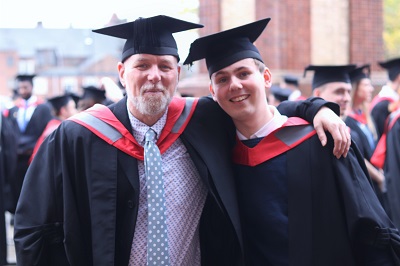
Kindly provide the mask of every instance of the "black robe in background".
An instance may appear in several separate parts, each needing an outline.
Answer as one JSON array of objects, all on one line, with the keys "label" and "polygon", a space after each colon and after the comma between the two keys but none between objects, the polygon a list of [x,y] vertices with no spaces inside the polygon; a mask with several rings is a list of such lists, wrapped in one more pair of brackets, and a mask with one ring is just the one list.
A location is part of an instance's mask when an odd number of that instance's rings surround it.
[{"label": "black robe in background", "polygon": [[[397,228],[400,228],[400,118],[394,121],[388,120],[394,123],[392,128],[387,132],[386,143],[386,157],[383,168],[387,184],[387,191],[389,207],[389,212],[394,223]],[[391,115],[398,117],[399,110]]]},{"label": "black robe in background", "polygon": [[[28,170],[15,216],[15,233],[14,238],[18,265],[62,266],[67,265],[79,266],[128,265],[138,208],[139,194],[139,182],[137,160],[110,145],[79,124],[66,119],[42,144]],[[187,149],[203,181],[208,189],[208,195],[200,222],[200,240],[202,265],[213,265],[224,266],[243,265],[242,238],[230,153],[235,134],[235,130],[231,120],[210,97],[200,98],[193,116],[180,138]],[[312,120],[317,110],[327,102],[320,99],[311,99],[303,103],[297,102],[285,107],[287,111]],[[109,107],[114,114],[131,133],[131,129],[125,99]],[[337,114],[338,105],[333,105]]]},{"label": "black robe in background", "polygon": [[11,213],[15,212],[16,205],[21,191],[22,185],[29,163],[29,159],[32,154],[35,145],[38,139],[44,130],[48,122],[53,118],[51,112],[50,106],[45,103],[38,105],[35,109],[30,120],[29,121],[24,132],[20,131],[17,120],[17,114],[19,109],[17,106],[10,108],[7,118],[13,126],[13,132],[15,136],[17,136],[18,143],[17,150],[17,165],[16,172],[11,181],[11,185],[13,197],[15,200],[11,205],[9,209]]},{"label": "black robe in background", "polygon": [[381,100],[372,108],[371,112],[371,116],[373,119],[375,123],[378,136],[378,140],[382,135],[386,124],[386,121],[390,113],[388,109],[390,102],[389,100]]}]

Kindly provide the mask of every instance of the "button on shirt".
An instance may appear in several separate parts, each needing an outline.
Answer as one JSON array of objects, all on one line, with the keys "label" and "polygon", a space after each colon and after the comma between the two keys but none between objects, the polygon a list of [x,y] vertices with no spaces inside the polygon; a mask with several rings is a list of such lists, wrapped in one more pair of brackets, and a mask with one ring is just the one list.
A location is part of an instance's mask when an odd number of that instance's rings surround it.
[{"label": "button on shirt", "polygon": [[[186,265],[195,266],[201,264],[200,253],[199,224],[200,218],[205,202],[207,191],[186,148],[179,138],[161,155],[163,163],[163,174],[165,190],[165,195],[169,248],[171,265]],[[133,265],[138,266],[146,265],[147,246],[147,202],[146,179],[145,175],[144,162],[138,160],[138,166],[140,186],[139,206],[137,219],[135,229],[130,258],[129,266]],[[135,118],[128,110],[129,116],[133,131],[134,138],[143,146],[145,134],[150,127]],[[167,115],[167,111],[158,122],[151,127],[157,134],[157,140],[166,123]]]}]

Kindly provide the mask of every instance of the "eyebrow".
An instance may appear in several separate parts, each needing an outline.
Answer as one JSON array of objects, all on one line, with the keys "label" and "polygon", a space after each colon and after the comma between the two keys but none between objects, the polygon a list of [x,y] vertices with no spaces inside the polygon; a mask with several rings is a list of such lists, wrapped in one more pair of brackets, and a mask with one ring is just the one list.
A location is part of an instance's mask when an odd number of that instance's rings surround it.
[{"label": "eyebrow", "polygon": [[[240,71],[244,69],[249,69],[249,67],[245,66],[240,66],[236,68],[232,71],[235,73]],[[222,71],[219,71],[215,73],[215,77],[219,76],[217,75],[222,75],[228,72],[226,71],[220,70]]]}]

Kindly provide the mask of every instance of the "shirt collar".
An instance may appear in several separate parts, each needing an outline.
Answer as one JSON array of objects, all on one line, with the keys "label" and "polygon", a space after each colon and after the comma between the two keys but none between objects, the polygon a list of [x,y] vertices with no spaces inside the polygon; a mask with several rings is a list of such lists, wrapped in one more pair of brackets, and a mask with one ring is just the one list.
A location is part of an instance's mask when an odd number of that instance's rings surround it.
[{"label": "shirt collar", "polygon": [[140,144],[143,146],[145,142],[145,135],[149,128],[152,128],[156,133],[156,139],[158,139],[166,123],[167,118],[168,108],[167,110],[163,115],[155,124],[150,127],[133,116],[129,110],[128,105],[127,108],[129,118],[132,128],[132,132],[134,137],[138,142]]},{"label": "shirt collar", "polygon": [[[277,109],[273,106],[269,105],[270,110],[272,111],[274,115],[272,119],[269,121],[263,126],[255,133],[251,135],[249,139],[265,137],[266,136],[276,129],[281,127],[287,120],[287,116],[281,115]],[[237,130],[236,130],[238,138],[241,140],[245,140],[249,138],[247,138]]]}]

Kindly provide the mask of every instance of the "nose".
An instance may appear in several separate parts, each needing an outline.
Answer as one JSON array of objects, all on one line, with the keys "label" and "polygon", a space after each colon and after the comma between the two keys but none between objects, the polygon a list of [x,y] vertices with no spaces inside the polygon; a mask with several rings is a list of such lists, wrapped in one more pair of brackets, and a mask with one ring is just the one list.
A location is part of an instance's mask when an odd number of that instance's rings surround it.
[{"label": "nose", "polygon": [[241,79],[239,79],[236,77],[232,77],[231,79],[230,86],[230,90],[237,90],[243,88],[243,86],[240,80]]},{"label": "nose", "polygon": [[161,79],[160,71],[158,67],[156,66],[152,66],[149,70],[148,77],[147,75],[148,80],[154,84],[158,83]]}]

